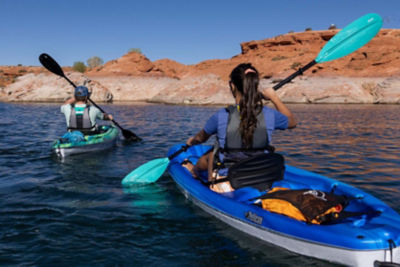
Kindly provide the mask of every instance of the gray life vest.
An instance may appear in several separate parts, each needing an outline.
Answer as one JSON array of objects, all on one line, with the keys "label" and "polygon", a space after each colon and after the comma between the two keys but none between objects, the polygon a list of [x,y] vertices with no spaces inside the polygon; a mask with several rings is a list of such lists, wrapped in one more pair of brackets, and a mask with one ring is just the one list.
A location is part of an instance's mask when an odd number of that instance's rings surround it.
[{"label": "gray life vest", "polygon": [[68,130],[72,130],[89,131],[96,129],[94,124],[93,126],[89,115],[90,105],[86,105],[84,109],[83,114],[76,114],[75,104],[71,104],[71,112],[70,117]]},{"label": "gray life vest", "polygon": [[[242,138],[239,130],[240,124],[240,114],[236,106],[230,106],[227,108],[228,114],[229,112],[228,123],[226,133],[226,140],[224,150],[237,150],[235,149],[243,150]],[[257,116],[257,125],[254,132],[253,137],[252,147],[245,150],[265,150],[268,145],[268,137],[267,132],[266,125],[263,112],[262,113],[262,109]]]},{"label": "gray life vest", "polygon": [[218,154],[219,156],[215,164],[220,165],[223,163],[221,167],[229,167],[238,162],[244,159],[257,155],[265,153],[265,151],[273,152],[275,150],[271,145],[270,147],[267,133],[267,129],[262,109],[257,116],[257,125],[253,134],[253,140],[251,148],[243,148],[242,140],[239,128],[240,126],[240,114],[236,106],[230,106],[226,109],[229,114],[226,132],[226,136],[225,143],[224,147],[217,147],[218,152],[213,154],[215,155]]}]

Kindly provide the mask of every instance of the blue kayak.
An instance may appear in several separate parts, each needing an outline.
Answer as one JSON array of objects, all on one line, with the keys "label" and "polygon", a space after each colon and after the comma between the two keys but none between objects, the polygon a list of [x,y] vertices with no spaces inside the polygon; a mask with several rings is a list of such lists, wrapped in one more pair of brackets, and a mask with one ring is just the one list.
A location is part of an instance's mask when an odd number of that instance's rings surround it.
[{"label": "blue kayak", "polygon": [[[270,212],[257,205],[253,201],[255,197],[265,194],[254,188],[244,187],[228,193],[216,193],[198,179],[194,179],[188,170],[180,165],[184,159],[188,159],[195,164],[200,156],[206,152],[212,147],[203,145],[196,145],[171,160],[168,171],[184,194],[188,198],[205,211],[231,226],[267,242],[299,254],[351,266],[379,266],[380,262],[400,264],[400,215],[386,204],[369,194],[361,190],[344,183],[314,173],[290,166],[286,166],[283,180],[274,182],[272,187],[283,187],[293,189],[310,189],[328,192],[334,190],[335,194],[348,196],[352,198],[345,210],[352,212],[358,212],[359,214],[336,222],[332,224],[311,224],[276,213]],[[168,155],[171,155],[182,147],[182,145],[176,145],[169,150]]]}]

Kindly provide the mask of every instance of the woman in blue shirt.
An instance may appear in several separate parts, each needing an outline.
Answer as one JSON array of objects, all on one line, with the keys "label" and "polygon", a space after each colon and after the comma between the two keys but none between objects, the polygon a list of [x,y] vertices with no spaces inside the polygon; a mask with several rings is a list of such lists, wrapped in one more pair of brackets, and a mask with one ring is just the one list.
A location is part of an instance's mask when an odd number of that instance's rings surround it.
[{"label": "woman in blue shirt", "polygon": [[[260,151],[270,150],[270,144],[272,132],[276,129],[283,130],[296,127],[297,123],[295,118],[291,112],[282,102],[277,95],[274,89],[270,88],[259,91],[259,73],[250,63],[241,63],[231,71],[229,84],[232,94],[235,99],[236,105],[221,109],[209,118],[203,129],[198,132],[195,136],[189,138],[186,143],[190,145],[200,144],[208,140],[211,135],[216,134],[217,140],[216,149],[202,156],[194,167],[190,162],[185,162],[184,166],[190,170],[193,176],[197,176],[199,171],[205,170],[209,171],[209,180],[217,179],[226,175],[226,169],[215,171],[213,164],[214,154],[220,162],[228,163],[237,161],[251,156]],[[216,184],[212,190],[220,192],[224,192],[232,190],[228,182]],[[272,101],[276,109],[262,106],[262,98]]]}]

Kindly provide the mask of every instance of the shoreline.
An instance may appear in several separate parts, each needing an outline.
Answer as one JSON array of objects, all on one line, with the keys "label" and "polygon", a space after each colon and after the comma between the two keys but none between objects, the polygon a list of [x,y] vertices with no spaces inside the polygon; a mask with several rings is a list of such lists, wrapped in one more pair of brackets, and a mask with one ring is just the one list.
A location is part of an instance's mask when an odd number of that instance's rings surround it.
[{"label": "shoreline", "polygon": [[[139,106],[152,105],[180,106],[191,107],[221,107],[231,105],[234,103],[228,104],[219,103],[213,104],[207,104],[195,103],[191,104],[179,103],[161,102],[153,101],[118,101],[108,102],[94,101],[99,105],[107,105],[105,106],[114,105],[135,105]],[[400,103],[365,103],[359,102],[361,103],[351,102],[336,102],[320,103],[322,102],[314,103],[292,102],[284,102],[284,104],[291,105],[307,105],[314,106],[312,105],[324,106],[322,105],[331,106],[337,105],[350,106],[399,106]],[[48,104],[61,105],[65,102],[51,101],[4,101],[0,100],[0,104]],[[262,103],[266,106],[270,105],[270,102],[264,101]]]},{"label": "shoreline", "polygon": [[[91,100],[100,103],[117,102],[126,103],[148,103],[193,106],[217,106],[233,104],[233,99],[226,82],[213,75],[190,77],[178,80],[170,78],[126,77],[122,79],[117,77],[89,78],[81,74],[71,72],[70,77],[78,84],[85,84],[92,91]],[[289,104],[400,104],[400,76],[378,77],[354,77],[334,76],[318,77],[302,76],[277,91],[282,102]],[[61,103],[72,96],[73,91],[70,85],[55,75],[47,74],[28,74],[21,77],[14,83],[0,90],[0,102],[15,102]],[[272,77],[268,79],[260,79],[260,90],[264,88],[273,87],[277,79]]]}]

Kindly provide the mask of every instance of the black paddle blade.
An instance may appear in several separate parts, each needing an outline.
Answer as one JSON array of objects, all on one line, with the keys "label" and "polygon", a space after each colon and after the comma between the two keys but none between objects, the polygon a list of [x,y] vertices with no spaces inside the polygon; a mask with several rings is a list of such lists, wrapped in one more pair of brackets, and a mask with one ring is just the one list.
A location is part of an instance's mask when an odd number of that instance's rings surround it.
[{"label": "black paddle blade", "polygon": [[122,129],[122,133],[125,139],[131,141],[141,141],[142,139],[132,132],[128,130],[124,129]]},{"label": "black paddle blade", "polygon": [[63,71],[59,65],[52,57],[45,53],[44,53],[39,56],[39,60],[44,67],[51,72],[55,74],[60,76],[65,77],[65,76]]}]

